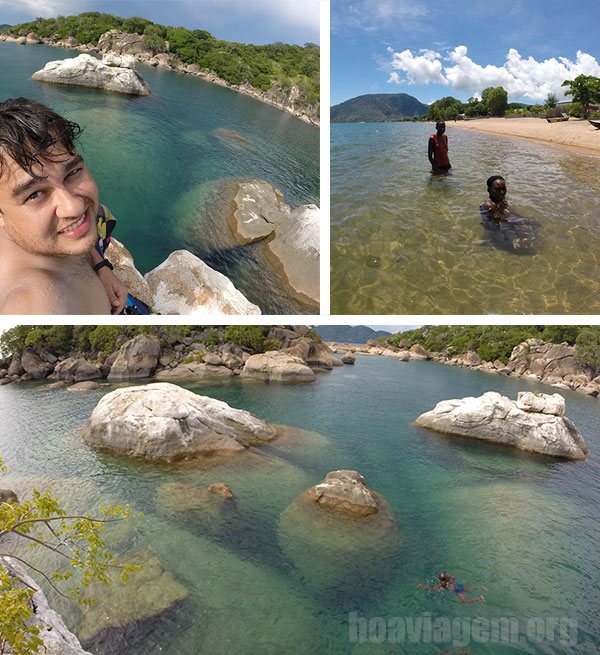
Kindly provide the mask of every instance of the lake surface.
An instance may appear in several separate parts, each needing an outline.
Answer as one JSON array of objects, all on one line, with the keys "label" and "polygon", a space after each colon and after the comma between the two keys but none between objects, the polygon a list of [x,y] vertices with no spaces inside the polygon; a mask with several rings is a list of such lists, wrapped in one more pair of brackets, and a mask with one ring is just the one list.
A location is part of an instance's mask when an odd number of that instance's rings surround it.
[{"label": "lake surface", "polygon": [[[426,147],[434,125],[409,123],[337,124],[331,125],[331,312],[338,314],[594,314],[600,313],[600,216],[596,208],[600,159],[536,143],[457,129],[449,122],[447,128],[452,175],[431,176]],[[509,203],[518,212],[541,223],[533,254],[519,254],[495,246],[480,223],[479,206],[487,196],[486,179],[495,173],[506,177]]]},{"label": "lake surface", "polygon": [[161,263],[174,250],[186,248],[229,277],[240,290],[265,313],[305,313],[306,308],[289,299],[266,269],[259,246],[236,247],[225,222],[229,209],[227,183],[239,179],[263,179],[282,191],[286,201],[293,206],[319,202],[319,131],[288,114],[229,89],[188,76],[139,64],[137,68],[149,84],[153,95],[138,98],[91,89],[35,82],[29,77],[49,61],[78,56],[79,52],[46,46],[18,46],[12,43],[0,43],[0,99],[23,96],[39,100],[84,127],[80,148],[100,188],[102,202],[108,205],[119,221],[115,236],[132,252],[138,269],[144,274]]},{"label": "lake surface", "polygon": [[[352,628],[351,615],[373,620],[404,616],[466,621],[472,617],[519,619],[521,627],[533,619],[577,621],[569,636],[569,644],[531,639],[517,645],[465,642],[472,654],[586,655],[600,650],[600,561],[596,555],[600,536],[599,400],[564,391],[568,413],[586,439],[590,453],[584,462],[561,461],[485,444],[447,438],[413,426],[414,419],[443,399],[497,390],[515,399],[519,390],[550,391],[538,384],[426,362],[402,363],[391,359],[358,357],[357,364],[319,375],[315,384],[291,386],[238,381],[187,387],[252,412],[268,421],[312,431],[294,443],[276,443],[259,450],[270,460],[244,459],[217,466],[157,466],[97,452],[84,445],[77,433],[106,389],[79,393],[24,384],[0,387],[0,450],[11,470],[1,487],[52,486],[72,509],[94,510],[103,502],[127,502],[142,513],[114,543],[119,553],[149,547],[189,591],[189,597],[160,620],[129,636],[129,646],[117,651],[122,655],[270,654],[353,655],[388,652],[424,655],[459,652],[456,634],[445,642],[376,644],[377,632],[362,634]],[[344,468],[360,470],[370,487],[386,497],[396,517],[400,539],[391,552],[350,558],[341,550],[337,560],[325,546],[321,557],[302,556],[302,537],[287,531],[281,515],[292,500],[331,471]],[[225,480],[237,496],[238,510],[216,525],[200,515],[167,510],[161,500],[165,482],[204,485]],[[464,584],[485,587],[486,603],[463,604],[451,593],[416,590],[417,583],[432,585],[439,570],[451,571]],[[78,607],[57,605],[76,631],[82,622]],[[91,650],[98,655],[112,652],[97,643]]]}]

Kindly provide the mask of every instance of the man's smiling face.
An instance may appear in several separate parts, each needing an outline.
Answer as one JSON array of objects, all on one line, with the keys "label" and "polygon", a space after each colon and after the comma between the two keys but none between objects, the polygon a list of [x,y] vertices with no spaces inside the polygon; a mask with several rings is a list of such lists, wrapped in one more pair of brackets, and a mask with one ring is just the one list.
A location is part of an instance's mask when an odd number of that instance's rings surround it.
[{"label": "man's smiling face", "polygon": [[97,186],[92,176],[85,166],[81,157],[55,145],[28,173],[13,160],[6,161],[0,180],[0,230],[24,251],[33,255],[57,257],[81,255],[92,249],[97,237],[95,226],[99,200]]}]

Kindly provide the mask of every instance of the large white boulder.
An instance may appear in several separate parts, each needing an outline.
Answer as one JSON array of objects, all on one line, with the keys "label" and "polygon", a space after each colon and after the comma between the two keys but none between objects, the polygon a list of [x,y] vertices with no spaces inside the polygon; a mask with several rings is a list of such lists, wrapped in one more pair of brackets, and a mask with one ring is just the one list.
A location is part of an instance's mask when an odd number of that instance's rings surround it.
[{"label": "large white boulder", "polygon": [[152,308],[162,314],[185,314],[201,316],[218,314],[237,315],[255,315],[261,313],[260,308],[252,303],[239,291],[227,277],[211,268],[196,256],[185,250],[174,251],[161,265],[145,275],[153,300]]},{"label": "large white boulder", "polygon": [[205,455],[232,454],[242,452],[250,445],[257,445],[274,439],[277,435],[275,428],[248,412],[233,408],[219,400],[199,395],[170,383],[155,383],[144,386],[120,388],[104,396],[95,408],[82,438],[90,445],[128,455],[169,461],[192,458]]},{"label": "large white boulder", "polygon": [[97,88],[120,93],[145,96],[151,93],[148,85],[140,74],[130,68],[123,68],[115,66],[108,66],[89,54],[82,54],[73,58],[48,62],[43,69],[33,74],[32,79],[40,81]]},{"label": "large white boulder", "polygon": [[289,382],[311,382],[315,380],[315,373],[301,358],[279,351],[269,351],[265,353],[252,355],[247,360],[241,373],[240,377],[261,379],[267,381],[271,380]]},{"label": "large white boulder", "polygon": [[471,397],[442,401],[432,410],[423,414],[416,419],[416,424],[442,433],[479,439],[538,453],[577,460],[586,458],[587,447],[583,438],[572,421],[558,412],[564,412],[564,406],[553,397],[540,393],[534,403],[528,395],[523,396],[516,402],[496,392],[488,392],[477,398]]}]

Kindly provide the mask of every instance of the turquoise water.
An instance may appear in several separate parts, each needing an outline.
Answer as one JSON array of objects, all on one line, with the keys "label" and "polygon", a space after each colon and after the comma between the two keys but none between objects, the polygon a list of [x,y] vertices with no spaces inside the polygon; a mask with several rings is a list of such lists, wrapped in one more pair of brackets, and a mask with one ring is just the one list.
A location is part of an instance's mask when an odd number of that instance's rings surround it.
[{"label": "turquoise water", "polygon": [[[600,401],[565,391],[568,413],[585,437],[591,454],[585,462],[564,462],[468,441],[454,441],[413,426],[412,421],[439,400],[497,390],[515,399],[518,390],[550,390],[542,385],[424,362],[401,363],[390,359],[359,357],[356,364],[319,375],[315,384],[290,386],[237,381],[215,385],[190,385],[192,389],[251,411],[266,420],[310,431],[261,449],[259,455],[216,466],[156,466],[96,452],[83,445],[77,433],[104,391],[74,392],[23,385],[0,386],[0,411],[3,418],[0,449],[12,471],[2,485],[21,489],[33,483],[50,484],[74,508],[94,510],[102,500],[128,502],[145,514],[114,541],[120,553],[148,546],[189,591],[188,599],[117,648],[94,643],[93,653],[189,655],[231,652],[337,655],[388,652],[424,655],[451,649],[452,643],[376,643],[377,633],[363,633],[371,640],[363,643],[351,616],[388,620],[394,617],[421,617],[454,619],[516,617],[524,625],[533,618],[577,621],[569,647],[557,642],[529,640],[517,646],[470,642],[468,651],[476,655],[530,653],[535,655],[586,654],[600,650],[600,564],[596,553],[600,537],[600,474],[598,418]],[[312,531],[308,527],[304,541],[283,514],[294,498],[334,468],[358,469],[370,487],[386,496],[397,519],[399,539],[391,552],[383,542],[381,553],[358,547],[348,552],[332,537],[315,557]],[[237,496],[238,508],[225,518],[176,511],[176,503],[164,501],[165,483],[205,485],[218,481],[228,482]],[[485,587],[486,603],[462,604],[449,593],[416,590],[417,583],[432,584],[436,573],[445,568],[465,584]],[[79,609],[58,605],[75,630],[82,624]]]},{"label": "turquoise water", "polygon": [[[431,177],[426,145],[433,130],[432,124],[379,123],[375,124],[336,124],[331,126],[331,310],[337,314],[598,314],[600,310],[600,225],[596,204],[600,159],[524,140],[515,140],[454,128],[450,122],[447,128],[452,175]],[[496,173],[506,177],[509,203],[520,213],[541,223],[533,254],[519,254],[496,247],[480,224],[479,205],[487,196],[486,179]]]},{"label": "turquoise water", "polygon": [[[89,89],[39,83],[28,78],[49,61],[75,56],[80,53],[47,46],[18,46],[12,43],[0,43],[0,99],[22,96],[33,98],[47,104],[84,128],[80,147],[101,191],[101,200],[110,207],[119,220],[116,236],[132,253],[138,268],[143,274],[156,267],[174,250],[186,248],[229,277],[250,300],[260,306],[264,313],[303,313],[306,309],[287,298],[280,285],[264,268],[260,247],[236,247],[225,224],[229,207],[226,183],[231,180],[257,178],[266,180],[284,193],[285,200],[294,207],[306,203],[319,203],[319,131],[286,113],[228,89],[187,76],[142,65],[137,67],[152,89],[151,97],[135,98]],[[232,138],[222,129],[237,133]]]}]

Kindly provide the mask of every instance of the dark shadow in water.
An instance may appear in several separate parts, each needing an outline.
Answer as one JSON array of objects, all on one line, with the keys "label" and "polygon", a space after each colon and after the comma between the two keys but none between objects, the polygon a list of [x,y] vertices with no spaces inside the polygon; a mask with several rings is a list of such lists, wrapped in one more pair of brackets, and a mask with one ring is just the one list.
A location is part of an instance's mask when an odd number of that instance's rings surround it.
[{"label": "dark shadow in water", "polygon": [[538,236],[540,225],[535,219],[531,219],[519,216],[514,216],[505,221],[499,222],[486,218],[482,218],[481,223],[489,240],[489,244],[501,249],[509,251],[519,255],[532,255],[540,252],[540,240]]},{"label": "dark shadow in water", "polygon": [[83,647],[97,655],[131,655],[135,654],[154,655],[163,652],[163,644],[167,635],[193,628],[194,619],[198,620],[197,612],[185,611],[190,600],[179,602],[172,607],[156,616],[134,621],[122,627],[106,628],[90,639],[86,640],[82,643]]}]

